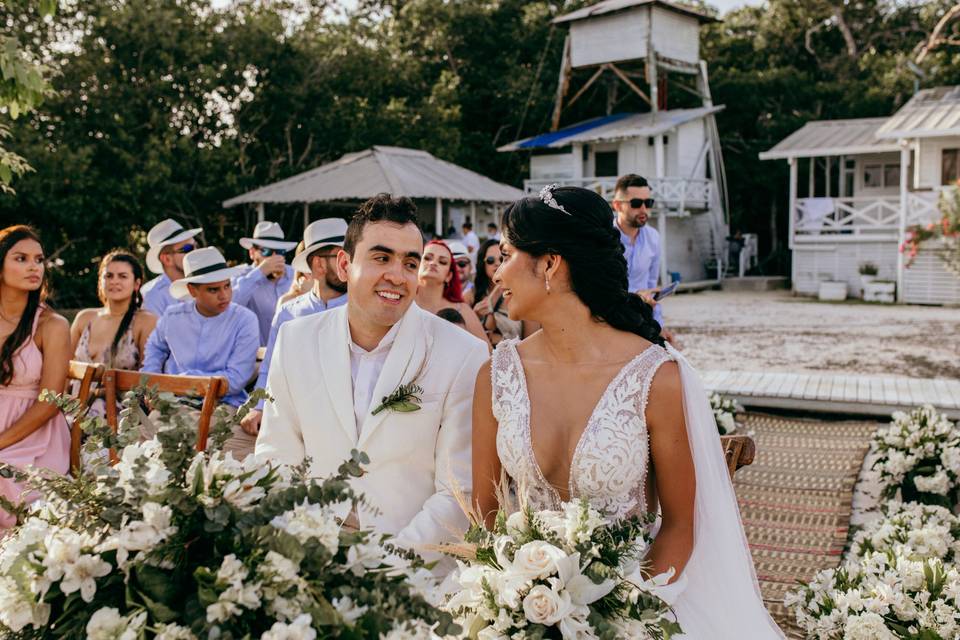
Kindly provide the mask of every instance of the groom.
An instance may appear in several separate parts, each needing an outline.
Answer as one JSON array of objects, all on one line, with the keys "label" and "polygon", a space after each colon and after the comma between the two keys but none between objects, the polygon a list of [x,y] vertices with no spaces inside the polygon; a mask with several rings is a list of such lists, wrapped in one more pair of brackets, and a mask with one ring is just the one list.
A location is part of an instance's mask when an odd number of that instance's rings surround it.
[{"label": "groom", "polygon": [[[348,226],[343,247],[336,259],[337,272],[351,293],[346,305],[324,313],[293,320],[282,325],[269,368],[267,390],[275,401],[266,403],[255,455],[295,465],[310,457],[313,472],[320,477],[333,474],[354,448],[367,453],[371,461],[354,485],[374,508],[361,507],[357,516],[360,526],[395,535],[398,545],[413,548],[449,541],[466,527],[466,519],[454,495],[455,488],[468,494],[471,488],[471,421],[473,389],[478,370],[489,355],[484,344],[461,329],[414,305],[423,245],[412,200],[381,194],[363,204]],[[411,395],[401,393],[412,385],[421,388]]]}]

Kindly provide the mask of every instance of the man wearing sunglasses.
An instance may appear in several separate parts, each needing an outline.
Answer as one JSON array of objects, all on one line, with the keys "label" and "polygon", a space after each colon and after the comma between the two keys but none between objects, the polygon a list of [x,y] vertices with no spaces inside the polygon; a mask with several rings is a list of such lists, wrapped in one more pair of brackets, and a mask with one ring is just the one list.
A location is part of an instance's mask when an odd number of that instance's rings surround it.
[{"label": "man wearing sunglasses", "polygon": [[[616,214],[615,225],[620,233],[628,268],[629,290],[642,296],[653,306],[654,318],[663,326],[662,308],[653,299],[653,295],[658,289],[659,274],[662,251],[659,232],[648,224],[651,212],[655,204],[648,181],[644,177],[634,174],[628,174],[619,178],[615,187],[613,207]],[[665,339],[672,341],[673,337],[669,330],[663,329],[662,334]]]},{"label": "man wearing sunglasses", "polygon": [[150,271],[160,275],[142,286],[141,291],[144,300],[143,308],[161,317],[168,306],[182,302],[172,296],[169,291],[171,283],[184,277],[184,257],[199,246],[195,237],[202,232],[202,228],[186,229],[179,223],[171,219],[165,219],[152,227],[148,233],[147,240],[149,248],[146,258],[146,264]]},{"label": "man wearing sunglasses", "polygon": [[289,290],[294,274],[293,268],[286,263],[285,255],[295,248],[297,243],[285,240],[282,228],[275,222],[262,221],[257,224],[252,237],[241,238],[239,244],[248,251],[251,262],[243,274],[233,279],[233,301],[252,310],[257,315],[260,332],[260,345],[265,346],[269,338],[271,324],[276,308],[278,299]]}]

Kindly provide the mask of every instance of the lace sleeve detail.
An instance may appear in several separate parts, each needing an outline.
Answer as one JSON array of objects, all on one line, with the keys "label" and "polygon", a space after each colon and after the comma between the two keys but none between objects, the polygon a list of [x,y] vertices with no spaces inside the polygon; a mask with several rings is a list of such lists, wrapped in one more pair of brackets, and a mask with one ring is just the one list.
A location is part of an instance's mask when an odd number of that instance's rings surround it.
[{"label": "lace sleeve detail", "polygon": [[650,360],[641,371],[641,392],[636,397],[637,402],[636,407],[637,414],[643,417],[645,423],[647,422],[646,417],[646,409],[653,380],[661,365],[667,362],[676,360],[664,348],[656,348],[651,350],[652,355]]},{"label": "lace sleeve detail", "polygon": [[492,412],[497,421],[501,422],[504,416],[503,403],[504,392],[509,392],[509,387],[513,385],[508,382],[511,366],[510,354],[507,346],[510,341],[504,339],[494,350],[491,359],[491,364]]}]

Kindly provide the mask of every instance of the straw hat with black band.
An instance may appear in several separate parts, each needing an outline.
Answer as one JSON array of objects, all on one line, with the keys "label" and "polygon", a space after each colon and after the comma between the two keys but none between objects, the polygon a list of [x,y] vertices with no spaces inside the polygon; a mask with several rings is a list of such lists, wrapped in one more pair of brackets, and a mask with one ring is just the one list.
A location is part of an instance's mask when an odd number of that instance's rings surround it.
[{"label": "straw hat with black band", "polygon": [[173,219],[165,219],[152,227],[148,233],[147,239],[149,247],[146,259],[146,265],[151,272],[160,274],[164,272],[163,266],[159,259],[159,255],[164,247],[177,244],[193,237],[202,232],[202,228],[186,229]]},{"label": "straw hat with black band", "polygon": [[297,242],[284,240],[284,232],[277,222],[261,221],[255,226],[253,237],[244,237],[239,240],[239,244],[246,249],[252,249],[254,246],[288,251],[296,247]]},{"label": "straw hat with black band", "polygon": [[292,260],[291,264],[297,271],[310,274],[309,256],[325,246],[334,246],[342,248],[348,226],[345,220],[338,218],[326,218],[314,222],[307,226],[304,233],[304,250]]},{"label": "straw hat with black band", "polygon": [[207,284],[225,281],[246,272],[246,268],[242,266],[234,267],[229,267],[219,250],[213,247],[208,247],[191,252],[184,257],[184,278],[174,281],[170,286],[170,294],[174,297],[180,299],[189,297],[188,284]]}]

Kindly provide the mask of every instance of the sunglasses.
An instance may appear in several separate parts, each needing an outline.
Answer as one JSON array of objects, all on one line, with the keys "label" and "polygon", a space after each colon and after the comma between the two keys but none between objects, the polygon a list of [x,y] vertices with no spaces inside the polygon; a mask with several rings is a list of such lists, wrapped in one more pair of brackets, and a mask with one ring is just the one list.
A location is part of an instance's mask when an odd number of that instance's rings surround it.
[{"label": "sunglasses", "polygon": [[461,268],[466,268],[470,266],[471,264],[469,260],[465,260],[461,261],[456,261],[457,266]]},{"label": "sunglasses", "polygon": [[175,249],[171,251],[172,253],[187,254],[195,250],[197,247],[193,244],[186,244],[179,248],[180,249]]},{"label": "sunglasses", "polygon": [[285,249],[276,249],[265,247],[259,247],[260,254],[265,257],[269,257],[275,255],[285,256],[289,252]]},{"label": "sunglasses", "polygon": [[649,209],[653,208],[656,199],[650,198],[645,199],[641,198],[633,198],[628,200],[617,200],[617,202],[628,203],[631,208],[638,209],[644,206]]},{"label": "sunglasses", "polygon": [[502,255],[501,257],[487,256],[484,261],[486,265],[502,264],[503,260]]}]

